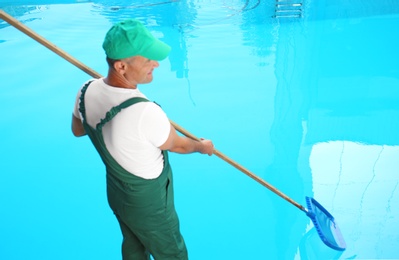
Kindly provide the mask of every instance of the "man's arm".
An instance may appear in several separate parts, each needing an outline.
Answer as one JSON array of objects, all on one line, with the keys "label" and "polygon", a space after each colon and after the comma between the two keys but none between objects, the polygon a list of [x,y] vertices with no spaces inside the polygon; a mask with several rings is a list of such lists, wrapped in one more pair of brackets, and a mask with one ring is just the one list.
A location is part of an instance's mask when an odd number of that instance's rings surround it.
[{"label": "man's arm", "polygon": [[179,136],[176,131],[174,127],[170,125],[171,129],[168,138],[164,144],[159,147],[162,150],[168,150],[172,152],[185,154],[197,152],[204,154],[212,155],[214,148],[212,141],[208,140],[201,139],[200,141],[193,140],[189,138],[183,136]]},{"label": "man's arm", "polygon": [[72,131],[75,136],[78,137],[86,135],[86,133],[82,123],[81,120],[74,115],[72,113]]}]

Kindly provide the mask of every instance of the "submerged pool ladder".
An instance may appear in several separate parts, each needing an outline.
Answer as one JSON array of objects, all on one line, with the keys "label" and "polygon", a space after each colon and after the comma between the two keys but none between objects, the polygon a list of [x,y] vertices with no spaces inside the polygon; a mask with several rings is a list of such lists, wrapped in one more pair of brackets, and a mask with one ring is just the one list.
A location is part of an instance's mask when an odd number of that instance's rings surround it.
[{"label": "submerged pool ladder", "polygon": [[274,18],[301,18],[302,16],[302,0],[276,0],[275,9],[275,13]]}]

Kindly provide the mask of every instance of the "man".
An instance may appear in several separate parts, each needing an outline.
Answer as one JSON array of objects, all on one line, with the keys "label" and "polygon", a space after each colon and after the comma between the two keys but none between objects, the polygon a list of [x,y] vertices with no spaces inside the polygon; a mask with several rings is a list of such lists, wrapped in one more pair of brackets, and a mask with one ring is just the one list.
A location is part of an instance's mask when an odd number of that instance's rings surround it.
[{"label": "man", "polygon": [[75,136],[88,135],[99,153],[106,167],[108,202],[118,221],[123,235],[122,252],[123,259],[150,259],[151,254],[156,260],[177,259],[188,259],[186,246],[179,229],[179,221],[174,207],[172,171],[169,164],[167,151],[186,154],[195,152],[212,155],[213,147],[212,141],[203,139],[197,141],[178,135],[161,108],[153,102],[149,102],[138,88],[138,84],[150,83],[153,78],[152,71],[159,66],[158,61],[165,59],[170,51],[170,47],[152,36],[150,32],[137,20],[130,19],[114,25],[107,33],[103,45],[109,67],[107,77],[87,82],[78,93],[72,119],[72,131]]}]

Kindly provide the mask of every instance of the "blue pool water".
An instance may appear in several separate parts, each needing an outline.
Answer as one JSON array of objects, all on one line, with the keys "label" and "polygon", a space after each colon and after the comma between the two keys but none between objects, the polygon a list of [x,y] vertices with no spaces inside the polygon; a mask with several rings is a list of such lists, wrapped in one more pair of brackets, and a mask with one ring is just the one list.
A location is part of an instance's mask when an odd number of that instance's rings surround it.
[{"label": "blue pool water", "polygon": [[[0,0],[0,7],[36,32],[98,72],[106,74],[106,66],[101,45],[105,33],[113,23],[129,17],[138,18],[173,48],[171,55],[156,71],[154,83],[139,87],[147,96],[161,105],[171,119],[197,136],[213,139],[217,149],[273,185],[304,206],[306,196],[314,197],[336,217],[348,247],[344,252],[335,251],[325,246],[318,237],[309,218],[302,212],[220,159],[196,154],[171,156],[175,177],[175,195],[182,231],[192,260],[291,259],[399,259],[399,134],[399,54],[398,50],[399,2],[387,0],[303,0],[299,18],[275,17],[285,13],[275,11],[276,1],[246,0],[191,0],[113,1],[57,0]],[[120,259],[121,236],[118,225],[106,202],[104,168],[88,138],[73,138],[70,129],[71,112],[77,90],[89,76],[6,23],[0,20],[0,106],[2,113],[1,127],[0,220],[0,259],[11,260],[39,259],[43,260]]]}]

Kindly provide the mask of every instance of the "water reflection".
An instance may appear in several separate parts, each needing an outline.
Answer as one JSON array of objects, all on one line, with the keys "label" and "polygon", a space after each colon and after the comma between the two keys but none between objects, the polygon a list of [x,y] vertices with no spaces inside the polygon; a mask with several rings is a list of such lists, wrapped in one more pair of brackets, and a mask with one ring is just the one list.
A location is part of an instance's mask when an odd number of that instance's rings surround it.
[{"label": "water reflection", "polygon": [[[0,3],[0,9],[3,10],[10,15],[17,19],[25,15],[33,13],[37,13],[47,9],[47,5],[58,4],[74,4],[79,3],[90,2],[90,0],[2,0]],[[9,26],[6,22],[0,20],[0,29],[4,27]],[[19,22],[26,23],[36,19],[24,19]]]},{"label": "water reflection", "polygon": [[[299,247],[300,259],[307,260],[331,259],[339,259],[343,252],[341,251],[337,251],[325,246],[319,237],[315,228],[312,228],[305,234],[301,240]],[[354,258],[349,258],[352,259]]]},{"label": "water reflection", "polygon": [[[253,50],[253,54],[261,58],[271,55],[274,50],[273,48],[274,44],[274,30],[267,30],[271,24],[276,22],[272,17],[274,13],[275,7],[275,2],[271,1],[257,1],[247,8],[242,12],[242,22],[240,26],[243,35],[244,45],[251,46]],[[261,66],[266,64],[259,63],[260,67]],[[247,3],[248,5],[248,1],[241,1]]]},{"label": "water reflection", "polygon": [[[395,50],[398,43],[391,32],[397,24],[397,18],[355,20],[351,15],[349,19],[339,19],[339,13],[329,21],[310,23],[305,18],[302,22],[278,25],[277,34],[275,73],[277,81],[275,101],[275,117],[271,132],[271,140],[275,146],[273,163],[268,174],[275,174],[277,186],[285,185],[283,179],[300,178],[293,182],[305,184],[297,192],[304,190],[306,194],[311,194],[313,189],[315,195],[327,208],[341,217],[338,221],[348,242],[349,258],[360,253],[353,250],[354,244],[366,251],[365,256],[384,257],[381,252],[385,250],[385,255],[395,255],[389,245],[382,249],[385,240],[392,235],[381,236],[382,228],[375,225],[365,227],[365,222],[383,221],[384,225],[396,229],[386,220],[393,214],[384,209],[376,210],[381,207],[370,198],[372,191],[386,194],[380,198],[386,208],[391,208],[391,202],[398,185],[396,179],[388,186],[381,183],[391,179],[391,172],[398,167],[385,158],[385,165],[380,161],[388,146],[392,148],[399,143],[397,132],[399,120],[399,76],[398,55]],[[371,242],[365,236],[365,232],[379,238],[370,243],[377,243],[381,246],[376,253],[365,246]],[[317,244],[309,246],[308,236],[303,236],[300,248],[300,254],[304,250],[321,248]],[[317,250],[310,255],[325,254],[322,250]],[[298,232],[303,232],[303,226],[297,223]],[[366,217],[366,213],[373,212],[375,218]],[[355,153],[353,146],[358,148]],[[285,170],[285,174],[278,177]],[[360,206],[353,209],[353,205]],[[319,255],[314,259],[321,259]],[[365,43],[364,39],[370,39]]]},{"label": "water reflection", "polygon": [[307,3],[311,3],[313,9],[311,13],[308,14],[311,19],[324,20],[328,19],[357,18],[362,18],[374,16],[397,14],[399,13],[399,6],[395,0],[353,0],[349,1],[345,0],[328,0],[324,1],[307,1]]},{"label": "water reflection", "polygon": [[[17,19],[24,16],[25,15],[33,13],[37,13],[42,11],[46,9],[46,7],[44,6],[32,6],[26,5],[18,6],[14,6],[10,4],[4,3],[0,3],[0,9],[4,11],[8,14]],[[0,29],[10,26],[6,21],[0,20]],[[20,22],[25,23],[38,19],[39,18],[27,18],[29,19],[24,19],[20,20]]]},{"label": "water reflection", "polygon": [[[304,204],[304,196],[313,196],[311,174],[309,164],[310,146],[303,146],[303,140],[306,134],[305,122],[309,108],[309,99],[310,85],[306,83],[306,77],[309,73],[309,67],[304,66],[308,53],[308,49],[300,49],[306,42],[306,36],[297,29],[300,24],[288,23],[284,25],[276,24],[274,29],[275,33],[275,76],[277,81],[274,108],[274,119],[270,131],[270,140],[274,147],[273,160],[266,173],[266,178],[286,193],[300,204]],[[294,259],[301,239],[306,230],[309,220],[302,212],[295,208],[281,207],[281,201],[276,201],[275,206],[278,210],[276,234],[278,238],[276,245],[280,253],[284,255],[284,259]],[[289,238],[291,243],[281,242]]]}]

